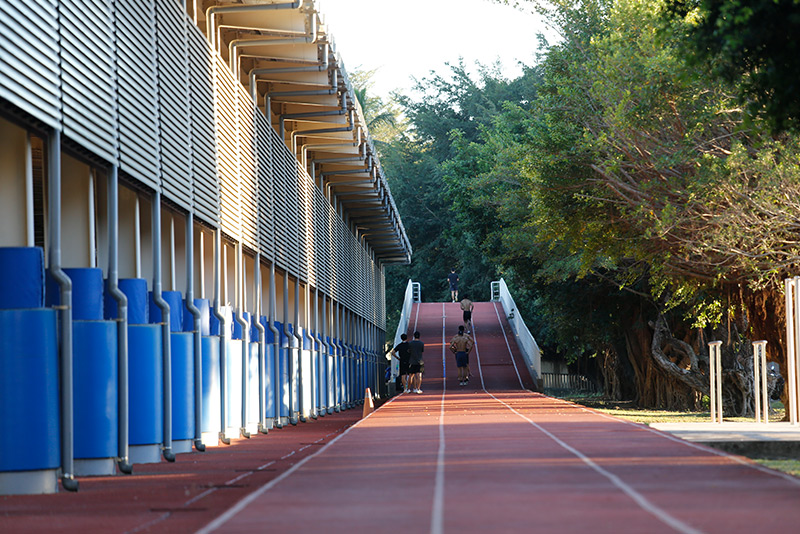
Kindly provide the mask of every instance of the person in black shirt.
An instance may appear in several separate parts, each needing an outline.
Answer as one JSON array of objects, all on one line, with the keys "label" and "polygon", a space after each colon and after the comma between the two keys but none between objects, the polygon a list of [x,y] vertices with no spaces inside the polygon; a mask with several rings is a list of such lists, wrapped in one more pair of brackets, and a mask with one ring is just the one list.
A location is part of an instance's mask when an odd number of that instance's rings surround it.
[{"label": "person in black shirt", "polygon": [[459,277],[454,268],[452,268],[450,273],[447,277],[450,289],[452,302],[456,302],[458,299],[458,287]]},{"label": "person in black shirt", "polygon": [[391,356],[397,358],[399,362],[399,372],[404,390],[405,394],[410,391],[409,376],[409,363],[410,351],[409,344],[407,340],[407,334],[401,334],[401,342],[390,351]]},{"label": "person in black shirt", "polygon": [[409,344],[410,353],[409,364],[409,371],[412,376],[411,381],[411,391],[420,394],[422,393],[421,386],[422,376],[424,372],[424,363],[423,359],[424,345],[420,340],[420,332],[416,331],[414,334],[414,339]]}]

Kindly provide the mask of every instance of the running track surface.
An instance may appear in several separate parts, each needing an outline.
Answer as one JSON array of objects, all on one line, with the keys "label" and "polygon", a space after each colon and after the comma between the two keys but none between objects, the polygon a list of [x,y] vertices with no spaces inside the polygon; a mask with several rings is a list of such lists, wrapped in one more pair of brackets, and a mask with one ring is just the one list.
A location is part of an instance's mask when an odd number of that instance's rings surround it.
[{"label": "running track surface", "polygon": [[[419,532],[666,533],[713,533],[796,532],[800,523],[800,479],[762,468],[744,459],[685,442],[672,436],[523,389],[530,382],[499,305],[477,302],[474,315],[476,347],[470,358],[473,379],[467,387],[458,386],[453,357],[446,347],[462,320],[458,304],[430,303],[414,307],[410,329],[418,328],[426,345],[423,394],[401,394],[355,425],[349,426],[355,409],[246,442],[240,459],[216,466],[217,481],[227,477],[227,482],[187,489],[181,500],[156,489],[141,507],[151,509],[151,524],[142,524],[141,514],[115,515],[103,501],[121,502],[119,486],[133,477],[119,479],[74,512],[83,527],[73,532],[359,532]],[[52,496],[0,498],[0,532],[25,513],[18,503],[27,502],[27,514],[48,500],[53,506],[78,496],[63,494]],[[62,512],[28,531],[62,531],[76,523]],[[103,523],[89,521],[93,507],[109,515]],[[175,465],[164,468],[159,464],[153,477],[173,473]],[[296,436],[302,432],[309,437],[300,452]],[[294,451],[283,459],[277,456],[280,447]],[[208,453],[202,453],[195,462],[212,462]],[[235,492],[228,505],[216,500]],[[168,501],[159,512],[158,495]],[[196,474],[179,474],[194,481]],[[196,467],[211,472],[209,464]]]},{"label": "running track surface", "polygon": [[423,394],[401,394],[298,465],[236,505],[200,532],[252,532],[265,523],[276,532],[452,532],[667,533],[796,531],[800,522],[800,479],[758,467],[745,460],[686,443],[668,435],[521,389],[527,377],[509,332],[508,326],[495,303],[478,303],[474,313],[476,349],[471,358],[473,378],[469,386],[459,387],[453,358],[446,346],[462,320],[458,303],[420,305],[411,316],[426,345]]}]

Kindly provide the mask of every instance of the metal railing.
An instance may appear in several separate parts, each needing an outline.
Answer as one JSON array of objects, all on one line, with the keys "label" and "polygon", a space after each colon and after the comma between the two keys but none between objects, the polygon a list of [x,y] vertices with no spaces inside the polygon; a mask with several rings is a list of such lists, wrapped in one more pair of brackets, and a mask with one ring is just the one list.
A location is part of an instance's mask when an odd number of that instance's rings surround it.
[{"label": "metal railing", "polygon": [[503,307],[507,318],[531,375],[540,390],[542,388],[541,355],[538,345],[526,325],[524,320],[521,316],[504,280],[501,278],[500,280],[491,282],[491,288],[492,300],[501,303]]},{"label": "metal railing", "polygon": [[595,393],[598,391],[597,384],[585,376],[576,374],[562,373],[542,373],[542,382],[544,390],[572,391],[578,392]]}]

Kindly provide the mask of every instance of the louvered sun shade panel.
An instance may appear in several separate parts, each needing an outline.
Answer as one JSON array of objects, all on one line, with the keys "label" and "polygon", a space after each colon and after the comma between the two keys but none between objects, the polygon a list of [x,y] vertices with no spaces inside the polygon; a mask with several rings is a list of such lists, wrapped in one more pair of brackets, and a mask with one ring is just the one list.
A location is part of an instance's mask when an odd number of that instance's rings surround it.
[{"label": "louvered sun shade panel", "polygon": [[298,185],[300,200],[300,225],[299,229],[300,239],[300,250],[301,270],[305,276],[308,283],[316,286],[318,282],[316,270],[316,251],[314,245],[314,195],[315,187],[311,179],[306,171],[299,162],[295,161],[295,166],[298,179]]},{"label": "louvered sun shade panel", "polygon": [[159,131],[157,97],[156,48],[154,2],[146,1],[141,3],[116,2],[115,19],[117,54],[119,162],[121,171],[155,189],[159,183]]},{"label": "louvered sun shade panel", "polygon": [[314,239],[315,261],[315,268],[319,287],[327,294],[331,295],[331,279],[330,270],[331,256],[330,235],[328,221],[328,211],[325,206],[329,207],[319,190],[315,187],[313,196],[314,216]]},{"label": "louvered sun shade panel", "polygon": [[335,236],[337,250],[336,267],[336,276],[340,302],[344,303],[347,307],[351,307],[351,302],[352,296],[350,293],[350,285],[347,272],[349,268],[347,264],[347,256],[348,248],[346,238],[348,233],[341,219],[337,217],[335,220],[336,227],[335,232]]},{"label": "louvered sun shade panel", "polygon": [[190,122],[191,128],[191,162],[193,178],[192,200],[194,208],[200,217],[213,226],[218,226],[219,222],[220,201],[219,185],[217,180],[216,165],[213,68],[210,51],[204,36],[191,22],[187,21],[187,38],[189,65]]},{"label": "louvered sun shade panel", "polygon": [[376,276],[378,280],[376,305],[378,308],[378,319],[376,323],[382,330],[386,330],[385,301],[385,296],[386,292],[385,285],[385,278],[383,270],[376,265]]},{"label": "louvered sun shade panel", "polygon": [[348,306],[358,314],[357,304],[358,300],[358,288],[356,287],[357,267],[355,260],[357,251],[354,246],[352,235],[347,227],[345,226],[345,266],[344,274],[346,282],[347,298]]},{"label": "louvered sun shade panel", "polygon": [[242,228],[241,233],[242,242],[252,248],[257,248],[258,240],[258,204],[257,173],[256,169],[257,159],[256,149],[257,143],[255,135],[254,108],[251,98],[242,86],[238,85],[237,101],[238,105],[238,136],[239,148],[237,152],[239,159],[240,211],[240,217]]},{"label": "louvered sun shade panel", "polygon": [[326,290],[328,294],[338,299],[339,295],[336,277],[337,251],[335,240],[335,214],[333,209],[329,202],[320,193],[318,203],[320,206],[321,229],[318,261],[322,265],[319,269],[324,270],[327,282]]},{"label": "louvered sun shade panel", "polygon": [[274,130],[270,129],[272,145],[273,178],[275,233],[275,263],[296,276],[300,276],[299,247],[299,201],[297,179],[295,168],[295,158],[278,137]]},{"label": "louvered sun shade panel", "polygon": [[160,142],[161,186],[166,197],[188,210],[192,204],[191,163],[191,149],[189,115],[188,65],[184,18],[183,13],[178,2],[158,1],[156,5],[156,22],[158,50],[159,120],[161,132]]},{"label": "louvered sun shade panel", "polygon": [[58,47],[58,13],[55,1],[39,0],[12,3],[0,2],[0,55],[4,67],[0,71],[0,98],[11,103],[51,127],[60,128],[61,115],[59,104],[61,94],[59,86]]},{"label": "louvered sun shade panel", "polygon": [[110,163],[117,163],[115,100],[113,27],[110,1],[96,0],[61,0],[59,4],[59,32],[61,48],[63,131],[65,136]]},{"label": "louvered sun shade panel", "polygon": [[223,61],[217,58],[215,67],[216,149],[217,168],[221,199],[220,214],[221,228],[231,236],[238,237],[240,233],[240,205],[238,175],[237,111],[238,111],[236,86],[230,71]]},{"label": "louvered sun shade panel", "polygon": [[348,292],[351,297],[350,306],[359,315],[363,314],[361,307],[362,295],[362,290],[360,277],[359,252],[359,248],[358,243],[354,235],[348,231],[347,233],[348,247],[347,262],[349,267],[347,272],[349,288]]},{"label": "louvered sun shade panel", "polygon": [[269,127],[263,114],[253,107],[254,120],[257,132],[257,152],[258,204],[258,241],[261,252],[270,260],[274,260],[275,255],[274,246],[274,212],[273,203],[270,142]]},{"label": "louvered sun shade panel", "polygon": [[334,295],[337,300],[341,300],[342,290],[342,281],[339,274],[342,246],[339,240],[339,225],[337,224],[338,218],[332,206],[328,211],[328,223],[330,260],[329,267],[331,274]]}]

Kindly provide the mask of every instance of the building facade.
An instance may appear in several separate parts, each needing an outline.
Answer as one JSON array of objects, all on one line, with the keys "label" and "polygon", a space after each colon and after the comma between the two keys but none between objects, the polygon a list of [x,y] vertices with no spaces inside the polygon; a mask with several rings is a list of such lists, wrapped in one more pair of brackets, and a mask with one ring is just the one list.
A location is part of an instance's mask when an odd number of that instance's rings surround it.
[{"label": "building facade", "polygon": [[36,447],[15,438],[0,438],[0,493],[55,492],[57,475],[68,490],[77,487],[76,476],[129,470],[132,463],[174,459],[174,455],[354,406],[382,382],[385,318],[384,265],[410,261],[411,249],[342,61],[314,1],[246,0],[35,0],[0,2],[0,284],[0,417],[3,425],[36,436]]}]

